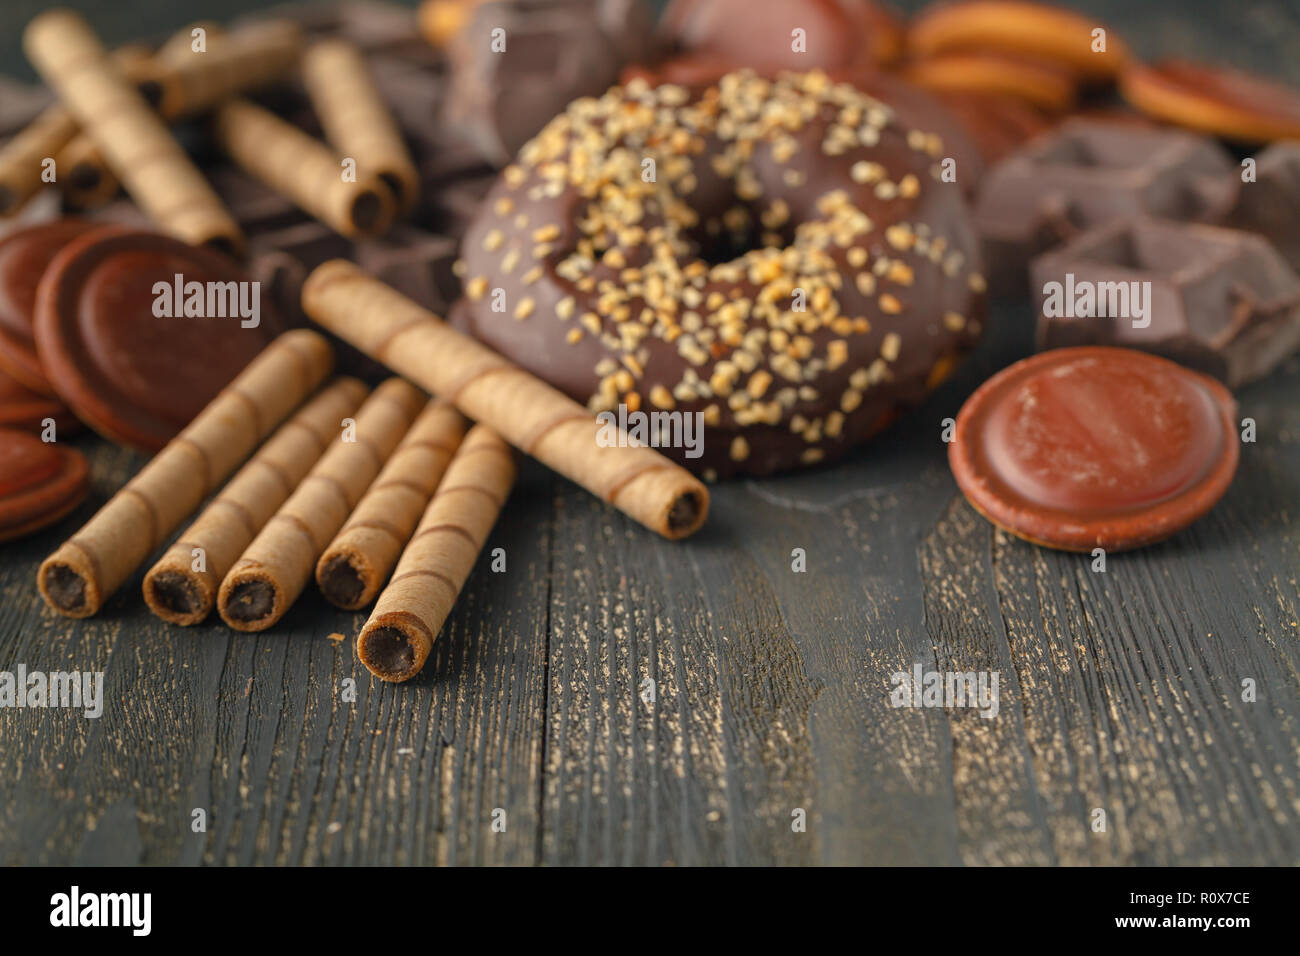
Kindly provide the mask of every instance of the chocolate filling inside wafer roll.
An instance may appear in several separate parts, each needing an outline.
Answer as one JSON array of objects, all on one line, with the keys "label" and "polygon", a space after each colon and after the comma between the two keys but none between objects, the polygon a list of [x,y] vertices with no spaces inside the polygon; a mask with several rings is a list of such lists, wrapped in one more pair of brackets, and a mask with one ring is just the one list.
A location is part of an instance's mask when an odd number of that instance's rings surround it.
[{"label": "chocolate filling inside wafer roll", "polygon": [[378,172],[379,178],[391,191],[399,206],[408,202],[407,189],[399,177],[389,172]]},{"label": "chocolate filling inside wafer roll", "polygon": [[61,563],[52,563],[43,568],[43,581],[45,594],[64,612],[75,613],[83,609],[86,603],[86,582],[73,568]]},{"label": "chocolate filling inside wafer roll", "polygon": [[204,602],[192,583],[185,575],[169,571],[145,578],[145,584],[150,590],[149,599],[154,602],[178,615],[190,615],[204,608]]},{"label": "chocolate filling inside wafer roll", "polygon": [[384,679],[394,681],[406,680],[410,677],[415,666],[415,650],[406,634],[396,627],[384,626],[363,634],[358,644],[357,653],[367,667]]},{"label": "chocolate filling inside wafer roll", "polygon": [[222,610],[224,615],[241,622],[249,623],[259,621],[270,616],[276,605],[276,588],[272,581],[260,579],[243,580],[232,588]]},{"label": "chocolate filling inside wafer roll", "polygon": [[363,232],[370,232],[382,221],[386,208],[384,200],[379,194],[371,190],[365,190],[359,194],[353,202],[351,208],[351,217],[357,229]]},{"label": "chocolate filling inside wafer roll", "polygon": [[668,519],[669,528],[670,532],[681,532],[695,527],[699,521],[702,505],[700,497],[696,492],[690,491],[680,496],[673,502]]},{"label": "chocolate filling inside wafer roll", "polygon": [[347,607],[353,606],[365,589],[365,582],[359,568],[355,567],[346,554],[339,554],[327,561],[319,577],[319,585],[327,599],[338,606]]},{"label": "chocolate filling inside wafer roll", "polygon": [[98,187],[101,177],[101,171],[92,163],[78,163],[67,173],[68,183],[72,190],[83,192],[91,192]]}]

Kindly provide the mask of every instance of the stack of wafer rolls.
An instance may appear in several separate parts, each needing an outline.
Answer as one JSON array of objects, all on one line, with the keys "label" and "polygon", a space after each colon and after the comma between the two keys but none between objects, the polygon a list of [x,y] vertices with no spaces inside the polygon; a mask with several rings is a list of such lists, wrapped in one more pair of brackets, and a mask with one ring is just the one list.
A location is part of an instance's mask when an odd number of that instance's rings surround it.
[{"label": "stack of wafer rolls", "polygon": [[658,533],[672,539],[687,537],[701,526],[707,514],[708,491],[700,480],[650,447],[601,445],[597,439],[598,424],[591,412],[480,343],[450,328],[441,319],[349,262],[335,259],[318,267],[304,283],[302,307],[315,321],[432,393],[447,399],[473,420],[489,426],[516,447],[558,471]]},{"label": "stack of wafer rolls", "polygon": [[[263,86],[295,70],[302,48],[301,29],[292,22],[275,20],[245,27],[221,36],[221,41],[200,52],[193,49],[190,28],[177,35],[153,56],[140,46],[125,47],[111,55],[112,64],[167,121],[181,119],[207,111],[234,95]],[[48,109],[0,151],[0,217],[14,213],[41,185],[42,162],[47,158],[56,158],[57,180],[72,206],[87,209],[106,201],[114,195],[119,185],[94,136],[79,130],[80,120],[61,102]],[[62,43],[56,33],[44,32],[39,41],[45,47]],[[205,26],[214,36],[220,28]]]},{"label": "stack of wafer rolls", "polygon": [[319,555],[344,523],[426,402],[422,392],[400,379],[388,379],[375,390],[358,411],[354,422],[340,435],[256,537],[227,574],[218,593],[218,609],[225,623],[239,631],[260,631],[275,624],[299,596],[311,577]]},{"label": "stack of wafer rolls", "polygon": [[328,140],[335,150],[356,160],[360,174],[379,176],[393,193],[398,209],[409,209],[417,198],[419,183],[418,171],[391,113],[371,80],[361,52],[344,40],[327,40],[314,43],[303,57],[302,70],[304,82]]},{"label": "stack of wafer rolls", "polygon": [[482,424],[472,428],[452,460],[435,495],[401,557],[393,577],[378,600],[357,641],[357,656],[373,674],[385,681],[404,682],[419,673],[482,548],[513,485],[516,474],[513,452],[501,438]]},{"label": "stack of wafer rolls", "polygon": [[74,535],[42,563],[38,572],[38,588],[49,606],[58,612],[75,618],[95,614],[107,599],[290,412],[326,378],[333,364],[332,348],[322,336],[307,329],[287,332],[269,346],[176,437]]},{"label": "stack of wafer rolls", "polygon": [[[55,158],[57,180],[67,193],[69,181],[78,180],[84,184],[88,179],[87,166],[94,175],[104,172],[116,191],[117,181],[107,169],[93,141],[80,132],[75,118],[62,103],[56,103],[45,110],[24,130],[0,150],[0,216],[12,215],[41,187],[43,163],[46,158]],[[112,56],[113,62],[137,87],[155,107],[161,94],[154,80],[150,57],[143,47],[132,45],[116,51]],[[92,187],[108,188],[96,182],[73,196],[73,201],[93,200]]]},{"label": "stack of wafer rolls", "polygon": [[83,18],[69,11],[57,10],[38,15],[24,32],[24,45],[30,60],[101,152],[114,173],[148,215],[166,231],[191,244],[213,244],[234,252],[242,248],[243,236],[230,213],[161,120],[132,83],[110,62],[102,45]]},{"label": "stack of wafer rolls", "polygon": [[370,604],[391,571],[465,433],[467,423],[454,406],[436,399],[426,406],[347,521],[316,563],[316,581],[323,595],[336,606],[353,611]]},{"label": "stack of wafer rolls", "polygon": [[160,618],[181,625],[199,624],[212,610],[221,581],[254,537],[299,484],[336,436],[344,418],[352,414],[368,392],[365,385],[356,379],[341,377],[322,390],[271,436],[144,576],[143,589],[147,605]]}]

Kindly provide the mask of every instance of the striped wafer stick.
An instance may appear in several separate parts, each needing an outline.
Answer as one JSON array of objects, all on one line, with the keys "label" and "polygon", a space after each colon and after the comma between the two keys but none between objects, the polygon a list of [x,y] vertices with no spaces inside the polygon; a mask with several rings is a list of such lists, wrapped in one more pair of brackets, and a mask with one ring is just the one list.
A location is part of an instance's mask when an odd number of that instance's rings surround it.
[{"label": "striped wafer stick", "polygon": [[517,469],[510,447],[488,428],[479,424],[471,429],[447,469],[442,482],[401,557],[392,580],[384,590],[357,640],[358,659],[378,678],[395,682],[409,680],[421,671],[434,642],[463,587],[513,485]]},{"label": "striped wafer stick", "polygon": [[328,141],[338,152],[355,159],[362,174],[377,174],[394,194],[399,209],[407,209],[416,201],[420,175],[391,113],[373,84],[361,52],[347,41],[333,39],[317,42],[308,49],[302,61],[303,79]]},{"label": "striped wafer stick", "polygon": [[[271,20],[227,32],[214,24],[202,22],[177,33],[160,49],[153,68],[153,79],[160,87],[159,112],[168,119],[186,118],[209,110],[243,92],[265,86],[289,75],[298,66],[303,44],[301,30],[297,24],[286,20]],[[206,30],[204,49],[195,51],[192,32],[196,27]]]},{"label": "striped wafer stick", "polygon": [[598,441],[599,424],[589,411],[480,343],[450,328],[441,319],[345,260],[333,260],[320,265],[305,281],[302,297],[303,308],[315,321],[437,396],[446,398],[473,420],[487,425],[513,444],[667,538],[684,538],[698,529],[707,517],[708,491],[700,480],[650,447],[604,444]]},{"label": "striped wafer stick", "polygon": [[104,602],[179,525],[298,404],[320,384],[332,367],[333,357],[329,343],[317,333],[300,329],[282,334],[247,366],[193,421],[97,512],[91,520],[41,564],[38,574],[38,589],[51,608],[69,617],[87,617],[97,612]]},{"label": "striped wafer stick", "polygon": [[216,112],[214,128],[218,141],[227,154],[244,170],[344,236],[377,235],[387,229],[395,211],[391,192],[377,175],[358,175],[352,180],[344,180],[341,160],[329,147],[266,110],[246,100],[236,99],[223,104]]}]

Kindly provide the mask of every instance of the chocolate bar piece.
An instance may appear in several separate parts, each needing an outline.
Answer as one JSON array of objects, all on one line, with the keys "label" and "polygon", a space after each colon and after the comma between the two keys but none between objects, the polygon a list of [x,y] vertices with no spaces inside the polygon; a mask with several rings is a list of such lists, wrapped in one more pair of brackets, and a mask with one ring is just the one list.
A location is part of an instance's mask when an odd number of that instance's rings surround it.
[{"label": "chocolate bar piece", "polygon": [[1243,230],[1260,233],[1269,239],[1293,268],[1300,270],[1300,153],[1300,142],[1283,141],[1268,147],[1256,158],[1255,181],[1242,183],[1237,203],[1224,224]]},{"label": "chocolate bar piece", "polygon": [[1183,221],[1220,222],[1235,200],[1237,187],[1230,155],[1212,139],[1184,132],[1076,119],[1037,139],[990,170],[983,181],[974,214],[975,225],[982,238],[991,287],[1003,292],[1022,289],[1028,259],[1084,231],[1120,217],[1142,214]]},{"label": "chocolate bar piece", "polygon": [[573,100],[588,95],[598,95],[617,82],[621,66],[628,59],[644,60],[652,34],[649,15],[640,0],[597,0],[594,4],[577,0],[539,0],[504,2],[493,1],[475,4],[468,22],[453,38],[449,51],[453,74],[448,99],[448,117],[467,126],[481,155],[495,166],[505,166],[525,142]]},{"label": "chocolate bar piece", "polygon": [[1105,224],[1034,260],[1031,268],[1035,294],[1041,294],[1037,336],[1041,350],[1080,345],[1118,345],[1156,353],[1211,375],[1234,389],[1266,375],[1300,346],[1300,279],[1265,238],[1238,230],[1143,217],[1132,217]]},{"label": "chocolate bar piece", "polygon": [[0,75],[0,140],[7,139],[23,129],[46,107],[53,103],[54,95],[48,88],[19,82],[8,77]]},{"label": "chocolate bar piece", "polygon": [[459,244],[452,238],[399,225],[382,238],[357,243],[357,263],[369,274],[383,281],[409,298],[440,315],[445,315],[450,305],[460,296],[460,284],[452,270]]}]

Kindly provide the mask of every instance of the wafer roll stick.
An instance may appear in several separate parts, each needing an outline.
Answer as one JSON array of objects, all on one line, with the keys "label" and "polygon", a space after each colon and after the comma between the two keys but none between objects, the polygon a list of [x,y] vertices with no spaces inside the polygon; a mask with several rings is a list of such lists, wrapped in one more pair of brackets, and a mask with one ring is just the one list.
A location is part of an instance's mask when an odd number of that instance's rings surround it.
[{"label": "wafer roll stick", "polygon": [[24,47],[32,63],[52,87],[84,131],[95,141],[109,166],[140,206],[164,230],[191,244],[211,243],[236,252],[244,240],[234,219],[139,91],[108,60],[101,44],[81,17],[63,9],[41,14],[30,22],[24,34]]},{"label": "wafer roll stick", "polygon": [[289,498],[261,530],[223,580],[218,593],[218,609],[225,623],[240,631],[261,631],[278,621],[298,597],[310,579],[318,557],[343,524],[425,403],[422,392],[396,377],[381,384],[357,412],[352,429],[336,439]]},{"label": "wafer roll stick", "polygon": [[[79,130],[58,153],[56,159],[59,186],[68,205],[74,209],[85,210],[96,208],[109,202],[120,190],[121,184],[109,168],[94,140]],[[142,91],[156,108],[160,92],[153,80],[150,51],[144,46],[132,45],[118,49],[112,55],[112,60]]]},{"label": "wafer roll stick", "polygon": [[672,539],[684,538],[700,528],[708,512],[708,491],[701,481],[651,448],[598,443],[599,425],[591,412],[481,344],[447,326],[442,320],[345,260],[332,260],[316,268],[303,286],[303,308],[315,321],[434,394],[446,398],[472,419],[491,427],[510,443],[591,491],[654,531]]},{"label": "wafer roll stick", "polygon": [[[369,390],[359,380],[345,377],[337,379],[310,400],[273,434],[144,576],[143,589],[146,602],[156,616],[175,624],[189,625],[201,622],[213,608],[221,581],[252,540],[338,435],[341,420],[353,413]],[[196,553],[202,560],[196,568]]]},{"label": "wafer roll stick", "polygon": [[444,479],[402,555],[395,572],[358,637],[357,655],[370,672],[387,681],[405,681],[417,675],[424,665],[433,644],[466,581],[510,491],[517,473],[512,450],[499,436],[481,424],[472,428],[448,467]]},{"label": "wafer roll stick", "polygon": [[323,40],[312,45],[303,57],[302,72],[304,83],[329,143],[342,154],[355,159],[361,173],[378,175],[392,191],[399,209],[409,209],[417,199],[420,176],[390,110],[374,86],[362,55],[356,47],[344,40]]},{"label": "wafer roll stick", "polygon": [[243,92],[268,85],[289,75],[298,65],[302,49],[302,34],[298,25],[286,20],[272,20],[228,32],[207,22],[194,25],[206,31],[205,49],[195,50],[191,27],[175,35],[160,49],[155,67],[155,79],[162,91],[158,109],[168,119],[186,118],[206,111]]},{"label": "wafer roll stick", "polygon": [[390,574],[465,432],[468,423],[452,405],[436,399],[426,406],[350,517],[316,563],[316,581],[325,597],[340,608],[356,610],[370,603]]},{"label": "wafer roll stick", "polygon": [[59,104],[54,104],[46,109],[24,129],[0,149],[0,217],[16,214],[31,196],[42,188],[41,177],[44,159],[55,157],[77,133],[77,125],[70,113]]},{"label": "wafer roll stick", "polygon": [[377,176],[356,175],[355,181],[345,181],[342,161],[329,147],[259,106],[237,98],[217,109],[214,127],[218,142],[230,157],[250,174],[344,236],[377,235],[387,229],[395,212],[391,192]]},{"label": "wafer roll stick", "polygon": [[37,585],[46,602],[57,612],[76,618],[94,615],[103,603],[176,528],[295,407],[321,383],[333,365],[332,347],[321,335],[301,328],[281,335],[248,365],[194,420],[93,516],[91,520],[40,565]]}]

